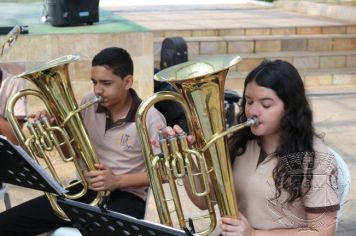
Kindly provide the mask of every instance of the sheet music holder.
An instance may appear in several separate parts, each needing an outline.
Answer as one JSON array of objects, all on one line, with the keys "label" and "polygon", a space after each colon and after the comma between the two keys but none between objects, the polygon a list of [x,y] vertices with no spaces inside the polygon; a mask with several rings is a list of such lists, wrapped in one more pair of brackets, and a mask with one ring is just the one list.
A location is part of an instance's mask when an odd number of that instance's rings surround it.
[{"label": "sheet music holder", "polygon": [[192,234],[188,234],[184,231],[144,220],[140,220],[130,216],[108,210],[104,211],[97,207],[71,200],[65,200],[58,197],[57,202],[66,214],[71,220],[74,226],[85,236],[91,236],[95,235],[106,236],[110,236],[131,235],[136,236],[140,235],[145,236],[147,235],[152,236],[181,236],[194,235]]},{"label": "sheet music holder", "polygon": [[3,136],[0,135],[0,182],[4,182],[24,187],[38,190],[50,193],[55,193],[59,195],[63,195],[67,191],[57,182],[36,162],[19,146],[13,144]]}]

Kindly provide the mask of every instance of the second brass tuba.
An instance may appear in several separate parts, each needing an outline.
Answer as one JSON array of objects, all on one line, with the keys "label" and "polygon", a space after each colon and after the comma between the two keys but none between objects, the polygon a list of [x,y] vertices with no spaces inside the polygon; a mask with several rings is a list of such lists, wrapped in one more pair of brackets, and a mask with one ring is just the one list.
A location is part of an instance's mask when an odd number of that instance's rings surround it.
[{"label": "second brass tuba", "polygon": [[[79,112],[87,107],[100,101],[101,97],[97,97],[92,101],[79,107],[74,96],[69,77],[68,64],[79,59],[78,55],[68,55],[50,61],[34,69],[17,76],[32,82],[37,89],[26,89],[19,92],[9,99],[6,108],[6,114],[18,141],[25,151],[39,163],[45,163],[45,167],[56,181],[60,183],[64,188],[69,189],[76,186],[79,188],[77,191],[66,193],[64,197],[74,200],[81,198],[88,193],[88,186],[83,175],[83,170],[95,170],[95,165],[98,161],[95,151],[91,143]],[[41,120],[33,122],[27,122],[28,133],[24,133],[14,114],[14,108],[16,101],[24,96],[33,96],[39,98],[45,105],[50,117],[55,117],[55,124],[50,123],[45,117]],[[79,179],[70,183],[62,183],[49,154],[55,151],[64,162],[74,163]],[[56,215],[65,220],[69,220],[62,209],[58,206],[56,194],[46,193],[52,207]],[[103,191],[95,193],[90,199],[90,205],[98,205],[109,192]]]},{"label": "second brass tuba", "polygon": [[[189,228],[188,212],[184,212],[180,192],[177,188],[178,181],[184,178],[188,180],[191,191],[195,196],[203,198],[208,204],[208,213],[200,218],[210,218],[209,225],[197,233],[197,235],[209,235],[216,227],[217,222],[213,202],[210,196],[214,193],[221,216],[239,217],[233,184],[232,173],[226,136],[231,133],[256,124],[257,120],[253,118],[242,124],[231,127],[226,131],[224,105],[224,89],[225,79],[230,67],[240,62],[240,56],[223,56],[221,57],[211,57],[201,61],[191,61],[164,69],[155,75],[155,80],[168,82],[176,88],[177,92],[159,92],[143,101],[138,110],[136,120],[140,136],[153,194],[161,223],[170,226],[175,226],[172,221],[172,211],[176,216],[180,229]],[[159,139],[162,153],[158,154],[153,153],[151,145],[151,137],[148,137],[148,132],[145,123],[147,112],[154,104],[164,100],[172,100],[180,104],[184,108],[188,124],[190,134],[195,135],[196,141],[194,148],[190,148],[184,135],[177,137],[169,137],[165,139]],[[201,178],[202,189],[197,189],[195,178]],[[167,192],[163,185],[168,182],[171,199],[166,197]],[[174,210],[170,209],[168,202],[174,202]]]}]

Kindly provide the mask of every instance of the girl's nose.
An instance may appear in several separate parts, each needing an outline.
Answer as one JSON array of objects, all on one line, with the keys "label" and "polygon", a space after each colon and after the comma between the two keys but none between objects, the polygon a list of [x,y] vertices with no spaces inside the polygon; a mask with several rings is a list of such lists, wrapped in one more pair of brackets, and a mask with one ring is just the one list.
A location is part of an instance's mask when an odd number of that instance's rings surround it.
[{"label": "girl's nose", "polygon": [[246,113],[248,117],[256,116],[257,118],[260,114],[260,110],[256,105],[252,105],[247,107],[246,108]]}]

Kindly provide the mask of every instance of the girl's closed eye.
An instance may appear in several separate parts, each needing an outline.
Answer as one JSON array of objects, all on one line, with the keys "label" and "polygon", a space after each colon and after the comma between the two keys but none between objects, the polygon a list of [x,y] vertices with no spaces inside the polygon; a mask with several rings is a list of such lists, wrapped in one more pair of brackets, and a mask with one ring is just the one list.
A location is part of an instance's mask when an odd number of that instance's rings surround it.
[{"label": "girl's closed eye", "polygon": [[272,105],[270,102],[266,103],[267,102],[263,102],[262,105],[262,107],[267,109],[271,107]]},{"label": "girl's closed eye", "polygon": [[266,99],[262,99],[261,102],[262,107],[267,109],[268,108],[272,107],[274,104],[274,103],[273,99],[269,98],[264,98]]}]

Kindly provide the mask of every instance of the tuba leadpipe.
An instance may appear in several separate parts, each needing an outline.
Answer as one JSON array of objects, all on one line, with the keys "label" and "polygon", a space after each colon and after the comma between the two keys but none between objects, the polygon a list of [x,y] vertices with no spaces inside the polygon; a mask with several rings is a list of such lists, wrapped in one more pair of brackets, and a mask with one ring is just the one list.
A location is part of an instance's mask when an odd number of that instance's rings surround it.
[{"label": "tuba leadpipe", "polygon": [[[37,89],[25,89],[19,92],[10,98],[6,106],[6,114],[20,146],[32,157],[40,164],[44,161],[49,172],[56,181],[66,189],[70,189],[76,185],[80,189],[76,191],[70,191],[64,194],[65,198],[76,200],[85,196],[88,192],[88,186],[84,176],[83,171],[88,171],[95,170],[95,164],[99,163],[95,150],[91,143],[79,112],[84,109],[96,103],[100,102],[101,98],[97,97],[88,103],[79,107],[76,101],[70,82],[68,68],[69,63],[74,62],[80,58],[76,55],[67,55],[48,62],[34,69],[16,76],[32,82]],[[14,109],[16,102],[24,96],[33,96],[39,98],[44,104],[50,117],[55,117],[54,123],[48,121],[46,117],[33,122],[28,121],[27,124],[28,133],[24,133],[14,114]],[[72,162],[79,176],[79,180],[66,184],[61,181],[48,153],[55,151],[64,162]],[[64,212],[57,203],[57,195],[50,193],[45,193],[56,215],[65,220],[69,220]],[[90,205],[99,205],[108,194],[108,191],[99,191],[90,200]]]},{"label": "tuba leadpipe", "polygon": [[[162,184],[168,181],[179,227],[183,229],[188,227],[188,220],[182,208],[181,199],[177,186],[177,180],[187,177],[192,192],[195,196],[200,197],[206,201],[208,209],[208,214],[202,218],[210,218],[210,223],[204,230],[197,232],[197,235],[208,235],[216,228],[216,214],[213,202],[210,197],[214,192],[221,216],[239,217],[232,177],[232,172],[226,135],[256,124],[257,120],[253,118],[244,123],[226,130],[223,100],[225,79],[229,69],[240,61],[240,56],[225,56],[221,57],[213,57],[200,61],[192,61],[176,65],[163,70],[155,75],[155,80],[168,82],[175,87],[177,92],[159,92],[144,100],[141,104],[137,112],[136,120],[151,186],[160,220],[163,225],[174,226],[170,210],[167,202],[171,200],[167,198]],[[193,148],[189,148],[185,134],[178,137],[171,137],[160,139],[161,153],[157,154],[153,153],[150,140],[145,122],[147,113],[150,107],[163,100],[171,100],[180,104],[185,112],[190,134],[195,135],[196,141]],[[202,189],[196,189],[194,178],[201,178]]]}]

